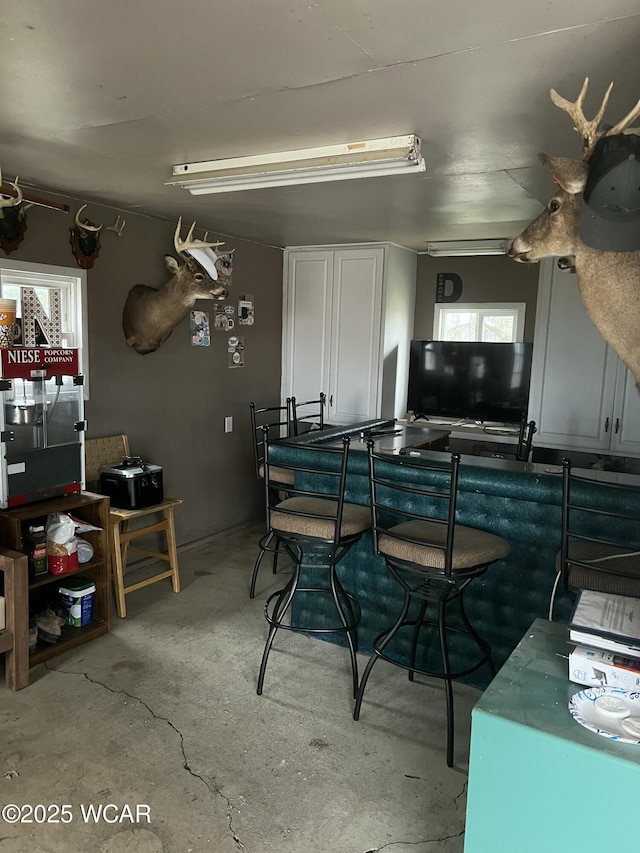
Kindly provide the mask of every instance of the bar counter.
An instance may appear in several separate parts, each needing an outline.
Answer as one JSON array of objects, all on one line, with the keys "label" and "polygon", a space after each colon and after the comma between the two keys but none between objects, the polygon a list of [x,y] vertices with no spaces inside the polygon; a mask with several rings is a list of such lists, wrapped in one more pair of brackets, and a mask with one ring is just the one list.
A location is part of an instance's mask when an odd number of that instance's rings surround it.
[{"label": "bar counter", "polygon": [[[457,520],[461,523],[486,530],[501,536],[510,543],[510,552],[506,558],[493,564],[484,575],[473,582],[464,596],[467,613],[480,634],[491,643],[497,668],[506,661],[534,619],[547,617],[555,575],[555,562],[561,539],[561,469],[556,466],[461,455]],[[440,450],[427,450],[424,446],[446,447],[447,430],[407,426],[383,419],[307,433],[278,443],[272,449],[271,461],[276,464],[301,456],[322,468],[321,446],[339,446],[344,435],[351,438],[346,500],[369,506],[367,439],[371,434],[377,450],[420,457],[431,464],[450,458]],[[371,534],[367,532],[339,564],[340,577],[346,589],[358,598],[361,608],[361,619],[358,631],[359,651],[370,654],[373,639],[395,619],[402,602],[402,591],[387,571],[383,560],[373,554]],[[637,476],[602,472],[589,472],[595,482],[638,482]],[[555,609],[555,619],[567,619],[571,604],[560,590]],[[469,678],[467,682],[483,689],[489,683],[490,673],[486,667]],[[464,662],[466,651],[461,647],[458,660]],[[425,649],[426,662],[431,652]],[[315,621],[323,615],[315,612]]]}]

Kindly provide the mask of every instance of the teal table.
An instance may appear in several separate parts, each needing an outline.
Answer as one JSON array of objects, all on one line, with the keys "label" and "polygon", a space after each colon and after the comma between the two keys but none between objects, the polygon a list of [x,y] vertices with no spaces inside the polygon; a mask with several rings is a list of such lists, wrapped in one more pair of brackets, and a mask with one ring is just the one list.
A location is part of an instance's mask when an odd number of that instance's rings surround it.
[{"label": "teal table", "polygon": [[584,688],[569,681],[567,628],[537,618],[472,711],[472,730],[464,853],[597,853],[640,850],[640,830],[637,819],[640,790],[640,745],[619,743],[593,733],[574,721],[566,708],[571,695]]}]

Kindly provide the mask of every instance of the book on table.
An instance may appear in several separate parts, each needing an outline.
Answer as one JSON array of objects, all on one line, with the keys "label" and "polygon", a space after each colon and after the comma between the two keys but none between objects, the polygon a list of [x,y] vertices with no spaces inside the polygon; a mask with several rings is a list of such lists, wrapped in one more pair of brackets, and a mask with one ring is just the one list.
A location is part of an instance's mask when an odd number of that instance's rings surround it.
[{"label": "book on table", "polygon": [[591,686],[614,686],[636,691],[640,689],[640,658],[634,658],[601,649],[597,649],[584,646],[576,646],[569,653],[569,679],[576,683]]},{"label": "book on table", "polygon": [[640,659],[640,598],[582,589],[578,593],[572,614],[568,624],[570,641],[579,645],[597,648]]}]

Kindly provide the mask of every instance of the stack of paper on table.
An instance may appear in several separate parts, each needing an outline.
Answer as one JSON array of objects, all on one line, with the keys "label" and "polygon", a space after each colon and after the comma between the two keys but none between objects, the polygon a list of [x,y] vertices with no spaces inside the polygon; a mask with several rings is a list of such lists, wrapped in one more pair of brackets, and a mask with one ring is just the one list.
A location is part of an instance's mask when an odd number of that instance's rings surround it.
[{"label": "stack of paper on table", "polygon": [[623,656],[640,658],[640,598],[587,590],[580,590],[569,623],[569,633],[570,641],[577,644],[613,652]]},{"label": "stack of paper on table", "polygon": [[569,637],[571,642],[577,644],[569,655],[569,678],[577,683],[593,686],[617,686],[632,690],[640,690],[640,598],[586,590],[580,590],[569,623]]}]

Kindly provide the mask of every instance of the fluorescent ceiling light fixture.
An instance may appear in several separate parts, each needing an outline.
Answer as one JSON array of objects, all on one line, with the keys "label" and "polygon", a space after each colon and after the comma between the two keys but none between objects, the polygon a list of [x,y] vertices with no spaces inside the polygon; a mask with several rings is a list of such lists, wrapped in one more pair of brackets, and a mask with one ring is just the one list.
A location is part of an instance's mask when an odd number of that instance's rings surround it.
[{"label": "fluorescent ceiling light fixture", "polygon": [[236,191],[400,174],[413,174],[426,171],[426,166],[420,151],[420,138],[411,134],[372,140],[289,151],[285,152],[207,161],[173,166],[173,178],[165,184],[182,187],[194,195]]},{"label": "fluorescent ceiling light fixture", "polygon": [[507,239],[495,239],[493,240],[477,240],[459,241],[429,242],[427,245],[427,254],[436,257],[453,257],[476,256],[503,255],[507,253],[509,242]]}]

